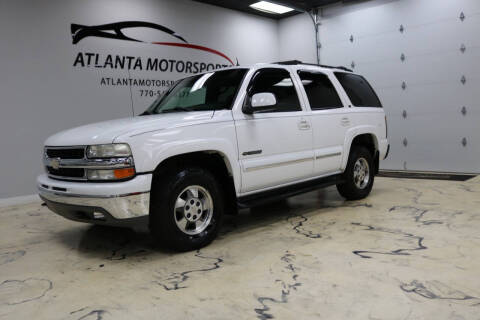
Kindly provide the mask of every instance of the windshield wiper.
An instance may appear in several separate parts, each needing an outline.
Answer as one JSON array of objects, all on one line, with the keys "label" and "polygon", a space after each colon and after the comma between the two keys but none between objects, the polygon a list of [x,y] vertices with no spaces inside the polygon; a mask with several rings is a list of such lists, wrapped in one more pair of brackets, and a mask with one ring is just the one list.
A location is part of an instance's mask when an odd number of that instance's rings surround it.
[{"label": "windshield wiper", "polygon": [[184,112],[197,111],[194,109],[190,108],[178,107],[177,107],[169,109],[163,110],[159,113],[163,113],[178,112]]}]

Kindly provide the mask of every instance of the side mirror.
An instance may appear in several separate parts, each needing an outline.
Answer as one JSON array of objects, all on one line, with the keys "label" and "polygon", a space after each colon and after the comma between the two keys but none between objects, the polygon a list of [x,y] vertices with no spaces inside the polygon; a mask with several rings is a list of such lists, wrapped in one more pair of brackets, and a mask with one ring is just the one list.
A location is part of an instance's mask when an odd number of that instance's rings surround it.
[{"label": "side mirror", "polygon": [[243,113],[248,114],[252,114],[257,110],[259,111],[267,109],[273,106],[277,103],[275,95],[273,93],[265,92],[261,92],[263,93],[258,93],[253,95],[244,106],[242,109]]},{"label": "side mirror", "polygon": [[263,93],[258,93],[253,95],[251,99],[251,107],[254,108],[265,107],[272,106],[276,105],[276,98],[274,94],[272,93],[265,92]]}]

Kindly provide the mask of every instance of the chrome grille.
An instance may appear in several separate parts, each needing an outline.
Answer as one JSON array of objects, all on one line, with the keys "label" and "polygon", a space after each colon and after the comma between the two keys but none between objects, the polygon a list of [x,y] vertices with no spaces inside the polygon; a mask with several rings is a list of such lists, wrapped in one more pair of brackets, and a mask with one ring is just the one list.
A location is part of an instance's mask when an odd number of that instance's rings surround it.
[{"label": "chrome grille", "polygon": [[81,159],[85,157],[85,148],[83,147],[72,147],[58,148],[48,147],[45,149],[46,155],[49,158],[74,159]]},{"label": "chrome grille", "polygon": [[66,168],[60,165],[62,163],[66,160],[80,161],[85,158],[85,153],[86,147],[84,146],[55,147],[50,147],[46,146],[44,151],[45,157],[44,161],[45,165],[46,171],[51,178],[64,180],[68,180],[81,181],[86,180],[86,175],[85,169],[81,168]]},{"label": "chrome grille", "polygon": [[47,166],[47,170],[49,174],[54,176],[67,178],[84,178],[85,174],[85,170],[81,168],[59,168],[57,169]]}]

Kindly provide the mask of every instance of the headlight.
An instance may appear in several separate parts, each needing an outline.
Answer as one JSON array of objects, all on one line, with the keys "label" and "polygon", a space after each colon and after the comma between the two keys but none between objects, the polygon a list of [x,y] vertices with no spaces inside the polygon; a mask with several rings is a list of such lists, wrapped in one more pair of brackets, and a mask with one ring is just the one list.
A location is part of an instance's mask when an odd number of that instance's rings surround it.
[{"label": "headlight", "polygon": [[[87,170],[87,179],[93,181],[111,181],[127,179],[132,177],[136,174],[135,170],[131,150],[128,144],[122,143],[114,144],[92,145],[87,147],[86,154],[87,158],[94,159],[94,164],[97,168],[86,168]],[[103,166],[103,168],[99,168],[97,166]]]},{"label": "headlight", "polygon": [[87,170],[87,176],[88,180],[98,181],[115,180],[120,180],[129,178],[135,175],[135,168],[122,168],[120,169],[91,169]]},{"label": "headlight", "polygon": [[92,145],[87,148],[87,158],[106,158],[123,157],[127,157],[131,156],[131,152],[130,148],[128,144],[123,144],[119,143],[119,144]]}]

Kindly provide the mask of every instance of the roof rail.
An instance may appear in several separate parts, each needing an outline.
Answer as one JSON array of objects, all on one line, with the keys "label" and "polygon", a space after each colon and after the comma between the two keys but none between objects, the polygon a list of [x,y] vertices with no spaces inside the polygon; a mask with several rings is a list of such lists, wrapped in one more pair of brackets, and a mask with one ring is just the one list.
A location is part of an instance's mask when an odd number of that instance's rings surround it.
[{"label": "roof rail", "polygon": [[272,64],[288,65],[293,65],[304,64],[301,61],[297,60],[286,60],[288,61],[283,61],[275,62]]},{"label": "roof rail", "polygon": [[334,69],[338,69],[350,72],[353,72],[353,70],[345,67],[343,66],[335,66],[323,65],[308,63],[303,63],[302,61],[296,60],[290,60],[286,61],[274,62],[274,64],[287,65],[304,65],[317,66],[325,68]]}]

